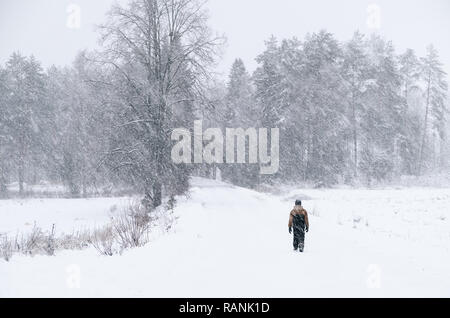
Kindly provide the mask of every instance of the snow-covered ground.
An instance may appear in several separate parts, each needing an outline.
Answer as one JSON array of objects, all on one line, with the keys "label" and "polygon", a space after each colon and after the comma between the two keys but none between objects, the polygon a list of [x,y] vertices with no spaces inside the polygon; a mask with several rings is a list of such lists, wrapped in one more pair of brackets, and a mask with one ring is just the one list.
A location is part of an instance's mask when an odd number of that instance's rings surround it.
[{"label": "snow-covered ground", "polygon": [[35,225],[45,231],[50,231],[54,223],[56,232],[59,234],[64,233],[69,234],[73,232],[96,228],[110,222],[113,216],[123,213],[123,209],[129,204],[132,199],[128,198],[103,198],[81,199],[46,199],[28,199],[0,200],[0,234],[6,234],[10,236],[14,236],[18,233],[26,233],[32,230]]},{"label": "snow-covered ground", "polygon": [[[180,199],[175,212],[179,217],[173,231],[154,240],[145,247],[127,251],[122,256],[100,257],[95,249],[59,252],[55,257],[37,256],[33,258],[15,255],[10,262],[0,261],[0,296],[79,297],[408,297],[450,297],[450,189],[350,190],[318,190],[298,189],[278,195],[257,192],[203,179],[194,179],[190,197]],[[111,207],[125,204],[126,199],[54,200],[0,201],[0,232],[25,228],[31,220],[41,224],[66,223],[67,230],[76,218],[88,220],[92,214],[93,224],[106,221],[111,213]],[[288,217],[294,198],[305,198],[304,205],[310,213],[311,228],[306,240],[306,253],[300,254],[292,252],[292,240],[287,229]],[[70,218],[56,216],[70,210]]]}]

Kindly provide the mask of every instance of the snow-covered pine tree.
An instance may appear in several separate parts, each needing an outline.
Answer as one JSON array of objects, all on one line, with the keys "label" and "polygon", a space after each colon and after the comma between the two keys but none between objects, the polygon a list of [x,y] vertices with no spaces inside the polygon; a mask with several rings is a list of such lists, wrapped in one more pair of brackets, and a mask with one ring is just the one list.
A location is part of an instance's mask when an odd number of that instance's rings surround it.
[{"label": "snow-covered pine tree", "polygon": [[36,167],[31,161],[39,162],[38,158],[41,153],[38,147],[42,131],[42,126],[47,116],[45,76],[41,66],[33,57],[27,58],[17,53],[13,53],[6,65],[6,80],[8,92],[5,102],[9,125],[9,136],[11,143],[11,148],[12,161],[14,168],[17,172],[17,178],[19,186],[19,191],[22,196],[25,190],[24,185],[27,177],[26,172],[27,167]]},{"label": "snow-covered pine tree", "polygon": [[273,35],[266,43],[266,50],[256,58],[258,66],[253,75],[253,79],[256,88],[255,95],[261,111],[260,120],[262,127],[277,127],[283,119],[282,114],[283,109],[282,100],[282,96],[285,92],[282,86],[282,75],[280,71],[279,57],[280,52],[277,39]]},{"label": "snow-covered pine tree", "polygon": [[307,180],[313,180],[322,185],[329,185],[337,182],[339,177],[347,167],[349,154],[346,150],[345,136],[348,132],[347,119],[345,115],[347,106],[346,99],[347,92],[342,77],[342,69],[343,53],[340,45],[330,32],[320,31],[321,32],[309,35],[303,45],[305,57],[304,76],[304,82],[309,86],[303,99],[304,107],[307,113],[306,120],[302,124],[307,126],[308,132],[307,164],[306,173]]},{"label": "snow-covered pine tree", "polygon": [[413,49],[408,49],[402,54],[398,56],[399,63],[399,71],[401,75],[403,91],[403,96],[408,104],[405,105],[409,106],[409,101],[411,93],[415,91],[419,90],[419,84],[421,69],[421,64],[415,53]]},{"label": "snow-covered pine tree", "polygon": [[61,181],[67,188],[72,197],[87,196],[89,186],[95,184],[96,179],[105,173],[98,165],[106,149],[108,132],[105,128],[110,126],[108,113],[99,91],[90,85],[89,79],[94,77],[93,71],[83,52],[76,57],[73,67],[58,68],[53,66],[48,71],[48,94],[52,109],[52,115],[47,119],[48,123],[42,147],[46,155],[49,168],[48,175],[49,179]]},{"label": "snow-covered pine tree", "polygon": [[280,141],[282,147],[280,147],[280,167],[279,178],[283,180],[303,180],[306,176],[307,144],[309,132],[305,124],[308,113],[303,102],[308,88],[304,80],[304,72],[305,58],[301,42],[295,38],[291,39],[283,40],[280,47],[280,57],[279,57],[281,73],[283,74],[281,85],[285,92],[280,98],[284,99],[284,105],[282,115],[284,119],[279,127],[281,132]]},{"label": "snow-covered pine tree", "polygon": [[[422,128],[422,138],[420,147],[419,168],[419,175],[427,169],[427,160],[433,159],[435,150],[432,144],[435,138],[430,141],[429,136],[438,136],[439,142],[443,141],[445,134],[445,117],[447,112],[446,103],[448,88],[448,84],[446,78],[446,74],[443,69],[442,64],[439,59],[438,51],[431,44],[427,49],[427,56],[421,59],[422,65],[422,79],[425,84],[424,94],[425,104],[425,115]],[[426,153],[432,154],[431,158]]]},{"label": "snow-covered pine tree", "polygon": [[6,71],[0,65],[0,198],[4,198],[7,197],[7,184],[9,179],[9,175],[11,160],[10,156],[9,156],[11,144],[9,129],[10,128],[9,115],[7,111],[7,98],[8,94],[7,81],[7,75]]},{"label": "snow-covered pine tree", "polygon": [[373,179],[380,180],[391,178],[396,168],[395,166],[396,162],[395,158],[398,154],[398,147],[401,118],[404,107],[404,100],[401,95],[401,79],[399,74],[397,61],[392,43],[386,41],[380,37],[374,35],[369,40],[371,72],[376,84],[369,88],[368,107],[362,118],[361,126],[364,134],[363,147],[362,151],[363,155],[361,159],[360,166],[369,185]]},{"label": "snow-covered pine tree", "polygon": [[399,167],[399,173],[409,175],[417,174],[417,164],[419,160],[420,138],[420,124],[421,120],[417,108],[422,103],[420,83],[420,74],[421,64],[415,53],[412,49],[408,49],[398,57],[399,65],[399,71],[402,83],[402,95],[404,99],[404,108],[400,117],[398,146],[398,153],[401,159],[401,167]]},{"label": "snow-covered pine tree", "polygon": [[374,85],[371,77],[370,64],[367,53],[367,46],[364,36],[359,32],[355,32],[352,38],[344,47],[343,77],[346,82],[349,96],[347,97],[349,101],[348,116],[350,120],[353,158],[353,174],[356,179],[358,175],[360,132],[360,115],[365,112],[367,105],[367,92],[370,85]]},{"label": "snow-covered pine tree", "polygon": [[[225,98],[225,111],[223,115],[223,128],[243,128],[244,130],[248,128],[258,128],[259,119],[259,115],[256,103],[254,97],[253,87],[250,76],[247,71],[243,61],[237,58],[232,65],[227,86],[227,92]],[[258,183],[259,166],[255,164],[250,164],[247,160],[246,164],[228,164],[223,167],[222,175],[225,179],[242,186],[253,187]],[[246,158],[248,158],[249,148],[248,142],[246,145]],[[235,143],[235,152],[237,148],[237,143]]]},{"label": "snow-covered pine tree", "polygon": [[[259,112],[259,121],[260,127],[267,128],[280,128],[284,119],[283,113],[285,108],[283,96],[287,93],[283,86],[283,75],[280,66],[280,51],[277,39],[273,35],[266,43],[266,50],[256,58],[258,65],[252,76],[255,87],[255,91],[256,107]],[[266,176],[260,176],[258,183],[273,180],[273,175],[269,178]]]}]

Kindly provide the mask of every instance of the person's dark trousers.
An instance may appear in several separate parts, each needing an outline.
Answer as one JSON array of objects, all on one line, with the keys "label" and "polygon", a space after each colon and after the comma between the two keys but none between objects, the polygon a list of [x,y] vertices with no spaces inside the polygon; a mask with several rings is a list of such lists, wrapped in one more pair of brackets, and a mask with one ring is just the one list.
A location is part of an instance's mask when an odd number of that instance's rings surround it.
[{"label": "person's dark trousers", "polygon": [[294,239],[293,243],[294,247],[294,250],[300,250],[302,253],[304,249],[305,232],[303,229],[297,228],[294,227]]},{"label": "person's dark trousers", "polygon": [[293,222],[294,238],[294,243],[293,241],[294,246],[294,250],[298,251],[300,248],[300,252],[303,252],[304,248],[305,232],[305,217],[302,215],[296,215],[294,218]]}]

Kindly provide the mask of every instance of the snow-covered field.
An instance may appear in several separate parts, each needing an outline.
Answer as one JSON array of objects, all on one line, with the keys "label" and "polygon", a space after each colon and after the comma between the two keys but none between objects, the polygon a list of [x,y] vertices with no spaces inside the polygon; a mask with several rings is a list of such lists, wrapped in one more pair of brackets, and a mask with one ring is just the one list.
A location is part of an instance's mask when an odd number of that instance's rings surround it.
[{"label": "snow-covered field", "polygon": [[6,234],[10,236],[14,236],[18,233],[26,233],[32,230],[35,225],[45,231],[50,231],[55,224],[55,229],[58,234],[64,233],[69,234],[73,232],[96,228],[110,222],[111,218],[123,212],[123,209],[133,200],[129,198],[104,198],[82,199],[46,199],[0,200],[0,234]]},{"label": "snow-covered field", "polygon": [[[193,185],[189,198],[181,198],[175,211],[179,218],[172,232],[158,237],[145,247],[127,251],[122,256],[100,257],[95,249],[59,252],[53,257],[44,256],[28,257],[15,255],[10,262],[0,261],[0,296],[65,297],[450,297],[450,189],[322,190],[297,189],[278,195],[257,192],[203,179],[193,179]],[[56,222],[56,227],[68,231],[73,230],[73,225],[88,227],[107,222],[110,216],[126,204],[127,199],[117,199],[0,201],[0,233],[26,229],[35,221],[44,228]],[[295,198],[305,198],[304,205],[310,213],[310,231],[306,239],[306,253],[293,253],[287,226],[289,212]]]}]

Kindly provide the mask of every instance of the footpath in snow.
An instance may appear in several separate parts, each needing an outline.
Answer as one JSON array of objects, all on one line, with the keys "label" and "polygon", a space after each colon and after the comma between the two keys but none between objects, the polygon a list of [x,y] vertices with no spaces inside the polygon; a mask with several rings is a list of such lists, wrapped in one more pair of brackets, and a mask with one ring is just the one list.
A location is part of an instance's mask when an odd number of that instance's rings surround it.
[{"label": "footpath in snow", "polygon": [[[218,182],[194,178],[189,198],[180,199],[175,211],[178,219],[172,232],[159,237],[144,247],[128,251],[121,256],[104,257],[94,249],[58,252],[54,257],[43,256],[29,257],[15,255],[10,262],[0,261],[0,297],[254,297],[450,297],[450,243],[449,212],[450,198],[448,189],[434,190],[297,190],[279,195],[260,193]],[[306,252],[302,254],[292,252],[292,240],[287,227],[289,212],[296,197],[304,199],[304,206],[310,213],[310,230],[306,238]],[[10,209],[7,219],[10,224],[14,218]],[[95,216],[99,220],[107,220],[107,211],[104,216]],[[3,223],[5,210],[1,208],[0,217]],[[37,211],[33,218],[39,225],[39,216]],[[19,225],[23,223],[23,212],[17,221]],[[47,223],[51,222],[48,212],[44,218]],[[64,200],[59,200],[63,210],[65,210]],[[70,207],[71,215],[75,214],[74,207]],[[81,210],[84,219],[89,217]]]}]

